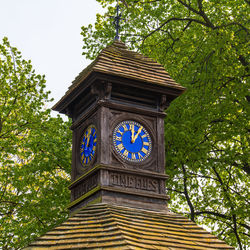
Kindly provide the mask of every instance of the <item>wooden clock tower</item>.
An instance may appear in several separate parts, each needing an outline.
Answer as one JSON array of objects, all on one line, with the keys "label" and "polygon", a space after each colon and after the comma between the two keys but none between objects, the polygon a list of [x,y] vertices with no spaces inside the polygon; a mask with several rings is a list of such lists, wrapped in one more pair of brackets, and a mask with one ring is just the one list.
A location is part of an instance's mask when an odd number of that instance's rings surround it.
[{"label": "wooden clock tower", "polygon": [[41,249],[167,249],[234,249],[182,216],[168,211],[167,206],[168,197],[165,190],[165,183],[166,179],[164,157],[164,111],[172,101],[182,93],[185,89],[170,78],[164,68],[153,60],[128,50],[122,42],[116,40],[113,44],[104,49],[93,63],[80,73],[62,99],[54,107],[53,109],[72,117],[73,142],[72,165],[71,202],[68,207],[71,213],[67,220],[29,244],[26,250]]},{"label": "wooden clock tower", "polygon": [[168,74],[162,66],[151,59],[135,52],[129,51],[121,41],[116,40],[113,44],[104,49],[90,66],[83,70],[75,80],[70,88],[53,109],[67,115],[72,118],[73,123],[71,127],[73,132],[72,169],[71,177],[72,181],[70,186],[71,194],[71,201],[69,208],[71,212],[75,211],[91,203],[105,203],[157,210],[166,210],[168,198],[165,191],[165,181],[167,177],[165,174],[164,125],[165,110],[171,102],[182,93],[185,89],[174,81]]}]

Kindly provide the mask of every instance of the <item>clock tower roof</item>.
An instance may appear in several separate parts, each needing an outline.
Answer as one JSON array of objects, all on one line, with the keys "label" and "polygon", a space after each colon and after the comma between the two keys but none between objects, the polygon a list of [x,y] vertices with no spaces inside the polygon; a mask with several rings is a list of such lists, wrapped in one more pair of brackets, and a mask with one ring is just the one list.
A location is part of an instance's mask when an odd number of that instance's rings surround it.
[{"label": "clock tower roof", "polygon": [[26,250],[45,249],[118,249],[192,249],[234,249],[213,235],[207,232],[188,219],[180,215],[172,213],[150,211],[139,209],[135,209],[127,207],[104,204],[95,204],[84,208],[76,213],[65,222],[53,229],[30,244]]},{"label": "clock tower roof", "polygon": [[183,90],[185,89],[182,86],[174,81],[168,74],[163,66],[152,59],[136,52],[127,49],[125,44],[119,40],[115,40],[111,45],[103,49],[94,62],[91,64],[79,74],[73,82],[73,85],[69,88],[69,92],[76,85],[82,82],[87,76],[92,71],[105,73],[143,81],[153,83],[158,85],[167,86],[178,89]]},{"label": "clock tower roof", "polygon": [[94,73],[101,73],[105,75],[120,77],[133,80],[139,81],[148,84],[167,88],[176,92],[176,97],[186,90],[185,88],[173,80],[166,71],[164,67],[153,59],[136,52],[129,50],[124,43],[119,40],[115,40],[113,43],[102,50],[97,57],[89,66],[82,70],[72,83],[68,90],[58,103],[56,103],[52,109],[59,111],[61,111],[61,104],[73,94],[80,85],[84,85],[85,81]]}]

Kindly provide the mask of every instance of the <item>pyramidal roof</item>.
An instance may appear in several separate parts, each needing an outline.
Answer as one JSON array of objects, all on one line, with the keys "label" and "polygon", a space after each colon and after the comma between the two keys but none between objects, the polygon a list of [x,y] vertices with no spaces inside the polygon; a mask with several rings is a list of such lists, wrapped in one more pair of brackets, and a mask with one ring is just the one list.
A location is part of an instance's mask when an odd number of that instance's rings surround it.
[{"label": "pyramidal roof", "polygon": [[70,89],[76,84],[83,81],[86,76],[91,72],[97,72],[106,73],[110,75],[114,75],[129,78],[171,87],[175,88],[184,89],[181,85],[175,82],[168,74],[163,66],[152,59],[136,52],[127,49],[126,45],[122,42],[116,39],[111,45],[103,49],[94,61],[76,77]]},{"label": "pyramidal roof", "polygon": [[119,206],[115,206],[104,204],[95,204],[84,208],[59,226],[50,231],[29,245],[28,249],[114,249],[182,249],[234,249],[201,228],[183,216],[168,212],[156,212]]},{"label": "pyramidal roof", "polygon": [[94,61],[78,75],[72,83],[65,95],[61,99],[52,109],[56,110],[56,106],[60,103],[73,92],[75,88],[79,86],[93,72],[106,74],[112,76],[125,77],[123,78],[131,79],[170,88],[183,92],[185,88],[173,80],[166,71],[165,68],[154,60],[139,53],[127,49],[126,45],[122,42],[116,39],[113,43],[102,50]]}]

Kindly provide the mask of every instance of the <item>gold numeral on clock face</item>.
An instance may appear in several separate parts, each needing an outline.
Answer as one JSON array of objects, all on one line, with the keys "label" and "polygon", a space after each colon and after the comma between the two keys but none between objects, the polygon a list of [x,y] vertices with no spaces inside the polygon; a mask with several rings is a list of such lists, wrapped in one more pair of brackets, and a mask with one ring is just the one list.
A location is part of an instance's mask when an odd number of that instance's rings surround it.
[{"label": "gold numeral on clock face", "polygon": [[145,134],[140,137],[143,138],[144,138],[148,135]]},{"label": "gold numeral on clock face", "polygon": [[149,146],[149,142],[143,142],[143,145],[148,146]]},{"label": "gold numeral on clock face", "polygon": [[139,152],[138,154],[138,158],[141,159],[142,157],[142,156]]},{"label": "gold numeral on clock face", "polygon": [[148,150],[146,148],[142,148],[142,150],[141,151],[146,154],[148,153]]},{"label": "gold numeral on clock face", "polygon": [[124,149],[124,145],[123,147],[122,143],[121,143],[117,146],[120,151]]},{"label": "gold numeral on clock face", "polygon": [[132,159],[135,160],[136,160],[136,158],[135,153],[132,153]]},{"label": "gold numeral on clock face", "polygon": [[124,128],[124,132],[126,132],[128,130],[126,125],[125,124],[121,126]]},{"label": "gold numeral on clock face", "polygon": [[125,152],[124,150],[123,155],[126,157],[128,157],[128,153],[129,153],[125,148]]},{"label": "gold numeral on clock face", "polygon": [[122,141],[122,137],[118,137],[117,135],[116,140],[118,141]]}]

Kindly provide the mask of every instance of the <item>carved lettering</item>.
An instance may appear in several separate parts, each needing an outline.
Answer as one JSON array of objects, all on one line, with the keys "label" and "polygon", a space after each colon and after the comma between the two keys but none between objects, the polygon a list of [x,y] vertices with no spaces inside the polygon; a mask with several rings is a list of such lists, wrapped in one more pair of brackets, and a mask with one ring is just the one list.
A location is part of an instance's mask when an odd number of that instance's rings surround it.
[{"label": "carved lettering", "polygon": [[148,191],[159,193],[159,185],[158,180],[154,179],[155,178],[136,176],[122,173],[118,173],[112,172],[110,175],[110,185],[133,189],[143,190]]},{"label": "carved lettering", "polygon": [[157,184],[158,184],[156,180],[149,180],[149,184],[148,182],[149,186],[149,189],[153,190],[152,191],[156,189],[157,189]]},{"label": "carved lettering", "polygon": [[142,180],[141,179],[137,179],[136,183],[136,187],[137,189],[141,189],[141,184]]},{"label": "carved lettering", "polygon": [[117,182],[117,185],[126,186],[127,186],[127,181],[128,183],[126,176],[121,176],[117,175],[117,179],[121,181]]},{"label": "carved lettering", "polygon": [[80,197],[95,187],[97,184],[98,177],[97,174],[96,174],[77,184],[73,189],[74,199],[76,199]]},{"label": "carved lettering", "polygon": [[129,178],[129,185],[127,185],[131,188],[134,188],[135,184],[136,177],[132,176],[127,177]]}]

